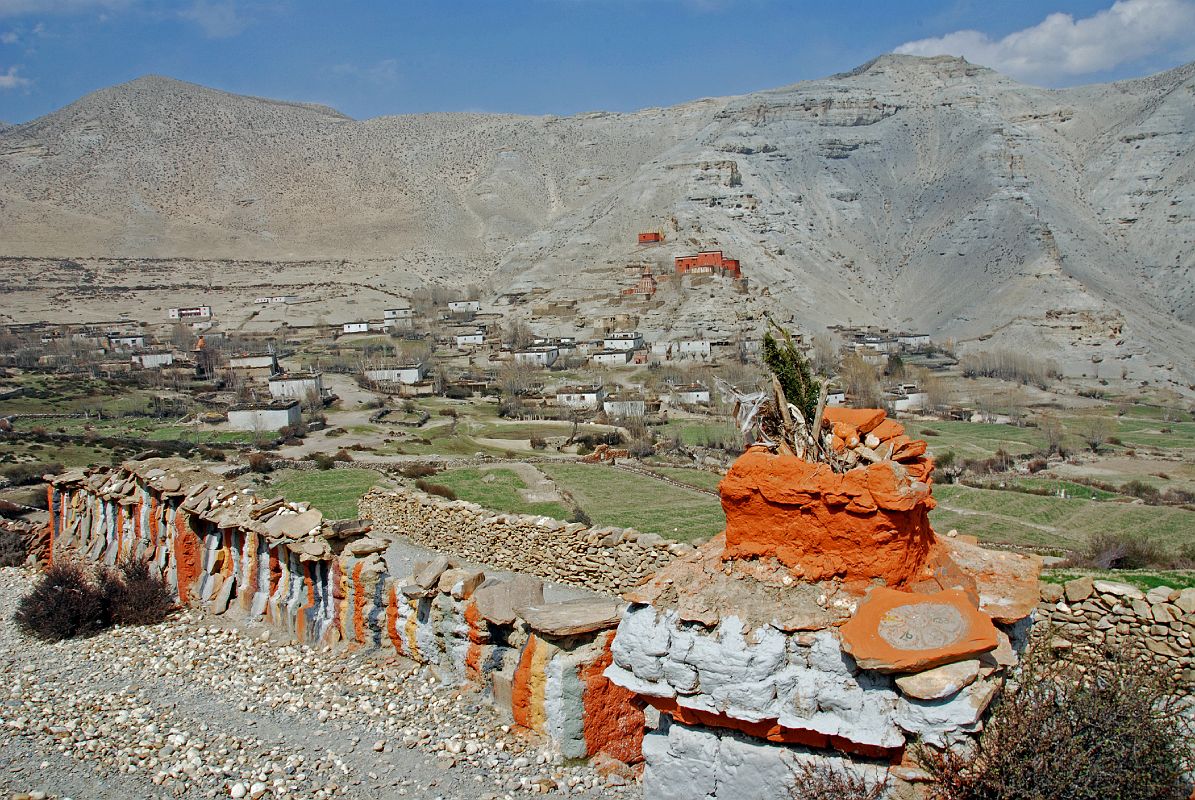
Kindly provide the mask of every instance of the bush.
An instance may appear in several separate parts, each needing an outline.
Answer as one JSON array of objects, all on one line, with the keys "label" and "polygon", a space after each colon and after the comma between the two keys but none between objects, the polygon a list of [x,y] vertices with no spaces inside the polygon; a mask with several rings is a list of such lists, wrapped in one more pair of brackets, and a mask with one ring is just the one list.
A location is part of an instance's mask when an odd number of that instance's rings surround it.
[{"label": "bush", "polygon": [[416,487],[425,493],[442,497],[449,500],[454,500],[458,499],[454,490],[447,486],[431,483],[423,479],[420,479],[415,482]]},{"label": "bush", "polygon": [[333,468],[335,463],[334,459],[330,456],[324,453],[318,453],[313,453],[308,456],[309,460],[314,461],[320,470],[328,470]]},{"label": "bush", "polygon": [[399,470],[400,474],[405,477],[411,479],[415,479],[429,477],[438,473],[438,469],[430,465],[417,463],[413,463],[402,466]]},{"label": "bush", "polygon": [[1027,464],[1027,468],[1030,474],[1035,474],[1047,468],[1048,463],[1045,458],[1038,457],[1030,460]]},{"label": "bush", "polygon": [[793,800],[879,800],[885,796],[887,788],[887,776],[886,772],[879,780],[869,782],[862,774],[845,767],[837,767],[824,763],[801,762],[795,770],[795,782],[789,793]]},{"label": "bush", "polygon": [[439,416],[449,417],[451,418],[455,418],[459,415],[456,410],[452,408],[443,408],[438,411]]},{"label": "bush", "polygon": [[547,446],[546,440],[540,436],[532,436],[529,440],[530,446],[535,450],[545,450]]},{"label": "bush", "polygon": [[1157,487],[1138,480],[1127,481],[1121,488],[1120,491],[1131,496],[1142,499],[1145,503],[1156,504],[1160,501],[1160,492]]},{"label": "bush", "polygon": [[44,573],[31,592],[19,601],[14,619],[19,629],[38,638],[49,641],[56,641],[97,632],[110,624],[107,608],[98,588],[89,579],[82,566],[77,563],[64,561],[53,564]]},{"label": "bush", "polygon": [[1044,647],[1028,658],[1015,682],[1006,688],[974,749],[939,752],[920,746],[915,754],[935,780],[929,792],[933,800],[1019,800],[1023,798],[1117,798],[1121,800],[1181,800],[1188,796],[1183,773],[1195,766],[1195,738],[1192,721],[1184,717],[1180,701],[1148,668],[1119,653],[1091,657],[1073,656],[1069,660],[1045,662]]},{"label": "bush", "polygon": [[111,616],[114,623],[125,625],[141,625],[154,624],[163,621],[176,604],[173,594],[163,579],[152,573],[148,562],[134,558],[126,558],[119,566],[119,581],[111,600]]},{"label": "bush", "polygon": [[1070,556],[1070,563],[1095,569],[1120,569],[1169,568],[1176,566],[1174,558],[1168,554],[1154,542],[1144,538],[1132,531],[1119,531],[1117,532],[1098,532],[1090,535],[1083,550]]},{"label": "bush", "polygon": [[340,462],[351,462],[355,459],[343,448],[339,450],[331,457],[333,461]]},{"label": "bush", "polygon": [[646,458],[655,454],[655,446],[650,438],[645,438],[632,441],[628,445],[628,451],[631,457],[641,459]]},{"label": "bush", "polygon": [[250,471],[257,473],[268,473],[272,471],[271,458],[265,453],[255,452],[248,455],[248,464]]},{"label": "bush", "polygon": [[467,388],[459,386],[448,386],[443,393],[444,397],[451,399],[466,399],[472,396],[472,392]]},{"label": "bush", "polygon": [[0,529],[0,567],[17,567],[23,564],[27,556],[25,545],[21,536],[14,532]]},{"label": "bush", "polygon": [[57,474],[63,471],[63,465],[59,463],[20,463],[5,466],[0,471],[0,475],[8,479],[12,485],[16,486],[33,484],[41,481],[43,474]]},{"label": "bush", "polygon": [[574,506],[572,513],[567,521],[571,523],[579,523],[587,526],[592,527],[593,523],[588,514],[579,506]]}]

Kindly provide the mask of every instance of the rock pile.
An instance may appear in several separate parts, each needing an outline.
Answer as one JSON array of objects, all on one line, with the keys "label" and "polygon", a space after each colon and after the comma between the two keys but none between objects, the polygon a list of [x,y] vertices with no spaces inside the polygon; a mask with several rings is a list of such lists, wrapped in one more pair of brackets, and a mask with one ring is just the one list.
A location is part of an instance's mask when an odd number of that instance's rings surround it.
[{"label": "rock pile", "polygon": [[1127,651],[1151,666],[1159,674],[1170,676],[1180,694],[1195,695],[1195,588],[1180,590],[1160,586],[1146,592],[1124,583],[1079,577],[1062,585],[1042,583],[1039,616],[1046,624],[1043,629],[1055,635],[1053,645],[1060,648],[1079,647],[1094,653],[1110,649]]},{"label": "rock pile", "polygon": [[641,582],[677,557],[694,551],[690,545],[668,541],[657,535],[619,528],[593,528],[577,523],[567,523],[546,517],[495,513],[469,502],[444,500],[408,487],[391,490],[373,489],[359,502],[359,513],[381,531],[405,536],[416,543],[474,561],[616,596]]}]

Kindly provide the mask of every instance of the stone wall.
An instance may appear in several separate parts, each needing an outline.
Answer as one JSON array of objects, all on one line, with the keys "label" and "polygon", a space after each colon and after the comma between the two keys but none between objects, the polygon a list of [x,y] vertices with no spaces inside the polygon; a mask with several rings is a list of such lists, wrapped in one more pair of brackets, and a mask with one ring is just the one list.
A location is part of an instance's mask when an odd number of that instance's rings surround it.
[{"label": "stone wall", "polygon": [[1161,587],[1145,592],[1127,584],[1081,577],[1062,585],[1042,584],[1042,601],[1038,608],[1039,621],[1046,623],[1041,629],[1054,636],[1053,645],[1058,648],[1077,647],[1092,651],[1111,649],[1127,651],[1151,666],[1152,670],[1171,679],[1180,693],[1195,696],[1195,588],[1180,590]]},{"label": "stone wall", "polygon": [[594,528],[544,517],[497,513],[463,501],[448,501],[407,487],[394,490],[372,489],[359,503],[360,516],[371,520],[376,528],[408,537],[413,542],[466,559],[616,596],[634,587],[677,557],[694,551],[690,545],[668,541],[657,535],[619,528]]},{"label": "stone wall", "polygon": [[542,581],[525,575],[498,581],[477,570],[457,568],[447,555],[414,565],[411,574],[391,574],[383,554],[389,542],[369,535],[369,525],[355,521],[325,521],[317,510],[279,498],[261,499],[222,478],[173,461],[131,462],[118,469],[73,470],[55,478],[49,489],[50,517],[48,531],[50,559],[78,558],[111,565],[126,557],[143,559],[172,586],[180,602],[220,615],[270,624],[305,642],[386,649],[435,667],[444,679],[479,689],[493,704],[508,711],[516,723],[548,736],[565,757],[578,758],[604,753],[629,763],[640,760],[645,716],[628,691],[613,685],[602,673],[611,662],[610,644],[624,604],[612,599],[544,603]]}]

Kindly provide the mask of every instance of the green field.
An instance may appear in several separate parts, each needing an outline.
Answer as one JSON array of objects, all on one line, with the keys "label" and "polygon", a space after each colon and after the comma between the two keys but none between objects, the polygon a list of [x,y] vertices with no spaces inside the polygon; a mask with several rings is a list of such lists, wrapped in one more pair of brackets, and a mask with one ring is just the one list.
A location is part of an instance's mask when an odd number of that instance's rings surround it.
[{"label": "green field", "polygon": [[929,515],[936,531],[943,533],[952,528],[985,541],[1052,549],[1062,551],[1081,546],[1091,534],[1125,532],[1153,540],[1163,547],[1175,549],[1195,543],[1195,513],[1184,509],[1115,502],[1039,496],[1012,491],[988,490],[955,485],[934,486],[934,495],[940,505]]},{"label": "green field", "polygon": [[1133,570],[1101,571],[1047,570],[1042,574],[1042,580],[1051,583],[1063,584],[1072,579],[1083,576],[1090,576],[1096,579],[1128,583],[1147,591],[1158,586],[1167,586],[1173,589],[1195,588],[1195,571],[1137,571]]},{"label": "green field", "polygon": [[646,463],[645,468],[653,473],[658,474],[684,484],[711,491],[717,491],[718,485],[723,478],[722,474],[704,470],[679,467],[660,466]]},{"label": "green field", "polygon": [[[1016,455],[1029,453],[1045,448],[1045,441],[1036,428],[1020,427],[991,423],[976,423],[957,421],[935,421],[929,423],[913,422],[905,423],[906,433],[914,438],[922,438],[927,442],[931,453],[939,454],[945,451],[954,452],[958,458],[989,458],[1001,449],[1008,453]],[[927,429],[936,433],[931,435],[923,433]]]},{"label": "green field", "polygon": [[568,463],[555,464],[540,464],[539,468],[573,496],[595,524],[622,527],[628,527],[683,541],[715,535],[724,529],[725,519],[718,498],[702,493],[679,488],[632,473],[605,466]]},{"label": "green field", "polygon": [[283,470],[268,476],[267,486],[262,492],[280,495],[293,502],[308,502],[330,519],[357,518],[357,500],[370,489],[384,480],[377,471],[365,469],[334,469],[307,471]]},{"label": "green field", "polygon": [[666,438],[679,438],[684,445],[692,446],[703,445],[709,442],[737,442],[741,438],[738,429],[731,423],[727,421],[711,421],[684,419],[670,421],[656,430],[662,436]]},{"label": "green field", "polygon": [[446,471],[426,479],[432,483],[448,486],[456,493],[459,499],[468,501],[496,511],[547,516],[562,520],[568,519],[572,512],[567,506],[557,502],[542,502],[530,503],[524,500],[519,491],[527,489],[527,485],[518,474],[508,469],[492,469],[484,472],[473,467]]}]

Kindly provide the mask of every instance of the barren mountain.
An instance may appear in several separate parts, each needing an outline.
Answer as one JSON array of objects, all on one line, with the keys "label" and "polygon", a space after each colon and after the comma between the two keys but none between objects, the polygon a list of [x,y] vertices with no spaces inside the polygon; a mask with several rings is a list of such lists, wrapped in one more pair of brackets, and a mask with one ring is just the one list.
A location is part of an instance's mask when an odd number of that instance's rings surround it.
[{"label": "barren mountain", "polygon": [[[884,56],[847,73],[769,91],[624,114],[593,113],[564,118],[465,114],[416,115],[355,121],[325,107],[238,96],[154,76],[96,92],[55,113],[0,131],[0,255],[30,257],[237,259],[242,262],[335,261],[344,274],[402,289],[422,280],[484,283],[495,293],[541,289],[546,300],[574,300],[586,316],[614,315],[626,264],[643,258],[667,266],[674,255],[716,246],[742,261],[751,291],[737,295],[718,282],[658,295],[655,306],[634,309],[645,332],[733,334],[769,310],[813,333],[832,323],[873,323],[928,332],[977,349],[1030,349],[1082,373],[1195,383],[1190,353],[1195,342],[1195,156],[1195,64],[1140,80],[1062,90],[1031,88],[960,59]],[[663,247],[639,249],[634,234],[658,227],[667,233]]]}]

